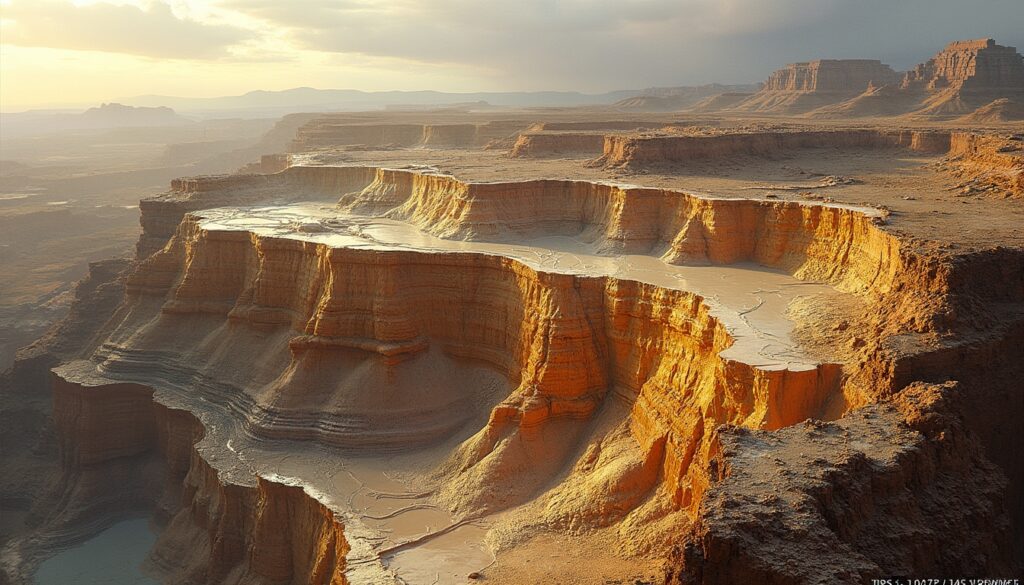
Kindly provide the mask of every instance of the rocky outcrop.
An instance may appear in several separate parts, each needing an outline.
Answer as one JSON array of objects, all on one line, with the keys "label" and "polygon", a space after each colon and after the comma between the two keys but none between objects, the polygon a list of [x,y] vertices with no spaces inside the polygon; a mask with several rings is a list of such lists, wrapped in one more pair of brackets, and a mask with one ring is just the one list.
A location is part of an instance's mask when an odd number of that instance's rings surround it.
[{"label": "rocky outcrop", "polygon": [[900,84],[903,89],[934,91],[948,89],[970,92],[1006,92],[1019,93],[1024,92],[1024,58],[1012,47],[997,45],[993,39],[984,39],[952,42],[928,61],[906,73]]},{"label": "rocky outcrop", "polygon": [[511,157],[534,158],[571,155],[579,156],[584,155],[594,156],[601,153],[604,141],[604,135],[600,133],[574,132],[529,132],[520,134],[513,146],[510,153]]},{"label": "rocky outcrop", "polygon": [[[934,572],[976,577],[1013,574],[1015,569],[1002,496],[1003,476],[984,456],[979,445],[955,414],[950,402],[962,400],[955,382],[941,385],[914,384],[903,390],[891,406],[877,405],[859,410],[833,423],[808,422],[773,433],[753,432],[738,428],[721,430],[718,454],[710,467],[715,477],[700,508],[697,521],[685,543],[678,545],[665,582],[706,585],[745,582],[780,583],[861,583],[880,576]],[[762,488],[768,484],[777,487],[769,494]]]},{"label": "rocky outcrop", "polygon": [[942,167],[961,182],[954,187],[960,195],[984,194],[997,197],[1016,198],[1024,197],[1024,136],[1020,135],[1006,136],[965,133],[953,133],[951,141],[951,147]]},{"label": "rocky outcrop", "polygon": [[920,96],[923,105],[913,113],[920,116],[961,116],[972,112],[998,99],[1008,99],[1015,103],[1024,103],[1024,58],[1016,52],[1016,48],[997,45],[991,38],[969,41],[959,41],[951,43],[931,59],[906,74],[899,86],[902,92]]},{"label": "rocky outcrop", "polygon": [[[604,137],[609,134],[656,129],[665,132],[673,132],[684,131],[690,124],[679,122],[668,124],[650,121],[646,122],[612,121],[608,122],[548,122],[535,124],[527,131],[519,134],[510,152],[510,156],[520,158],[538,158],[569,155],[586,155],[597,156],[602,152]],[[713,122],[701,126],[713,126]]]},{"label": "rocky outcrop", "polygon": [[853,129],[849,130],[783,130],[771,132],[739,132],[685,136],[648,136],[606,135],[604,142],[603,155],[591,164],[613,167],[640,168],[661,164],[683,164],[693,161],[751,156],[762,157],[776,156],[790,150],[813,148],[850,148],[854,149],[905,148],[916,152],[945,153],[950,149],[950,133],[941,131]]},{"label": "rocky outcrop", "polygon": [[297,166],[275,174],[227,175],[185,178],[172,181],[170,190],[163,194],[141,200],[139,205],[142,230],[137,247],[137,257],[142,260],[162,248],[173,234],[186,213],[220,206],[272,202],[285,203],[294,201],[336,199],[339,194],[360,190],[374,179],[375,169],[367,167],[315,167]]},{"label": "rocky outcrop", "polygon": [[[486,364],[506,378],[510,395],[493,409],[488,425],[472,441],[471,466],[495,450],[497,437],[510,433],[532,433],[558,419],[588,419],[611,388],[635,399],[634,431],[641,444],[665,451],[665,477],[675,488],[679,505],[689,505],[688,467],[705,429],[726,421],[773,429],[822,412],[837,384],[837,367],[804,370],[765,370],[718,357],[732,339],[697,295],[627,281],[539,272],[502,256],[357,250],[205,229],[188,217],[172,244],[146,261],[129,281],[125,314],[137,319],[153,297],[163,298],[161,325],[142,334],[128,321],[100,353],[104,369],[114,375],[149,377],[160,351],[161,383],[215,376],[214,372],[237,371],[228,364],[254,351],[275,358],[241,377],[219,374],[196,388],[208,388],[209,400],[226,400],[253,434],[274,438],[309,439],[341,446],[408,446],[449,436],[465,423],[477,398],[438,386],[422,369],[428,367],[450,381],[471,375],[457,360]],[[172,357],[197,341],[182,328],[192,315],[205,315],[202,330],[231,322],[232,335],[206,337],[213,361],[182,360]],[[372,377],[365,378],[313,365],[337,362],[341,350],[358,350]],[[413,375],[425,394],[378,412],[371,408],[380,392],[401,393]],[[742,258],[743,251],[711,247],[711,255]],[[662,398],[672,387],[689,389],[668,402]],[[715,422],[700,423],[712,402]],[[766,248],[762,252],[780,260],[786,253]],[[304,281],[294,283],[287,275],[306,274]],[[238,271],[223,271],[225,263],[238,267]],[[263,387],[260,396],[245,391]],[[119,346],[130,335],[131,347]],[[641,350],[633,341],[647,339]]]}]

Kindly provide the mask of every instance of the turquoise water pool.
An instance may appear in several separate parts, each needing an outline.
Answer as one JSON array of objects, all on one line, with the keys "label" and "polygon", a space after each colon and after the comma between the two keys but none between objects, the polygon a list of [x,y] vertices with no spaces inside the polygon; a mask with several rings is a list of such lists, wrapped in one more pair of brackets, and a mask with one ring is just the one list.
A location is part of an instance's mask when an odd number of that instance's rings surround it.
[{"label": "turquoise water pool", "polygon": [[65,585],[73,583],[79,585],[160,585],[156,581],[142,574],[140,567],[158,536],[150,528],[147,519],[133,519],[118,523],[82,544],[61,552],[42,563],[35,576],[34,583],[38,585]]}]

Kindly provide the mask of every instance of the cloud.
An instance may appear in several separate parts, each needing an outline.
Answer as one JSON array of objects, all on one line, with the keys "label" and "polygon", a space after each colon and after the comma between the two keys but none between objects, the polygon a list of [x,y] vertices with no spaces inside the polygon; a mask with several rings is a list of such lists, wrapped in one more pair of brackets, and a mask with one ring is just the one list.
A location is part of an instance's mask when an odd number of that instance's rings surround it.
[{"label": "cloud", "polygon": [[378,0],[221,0],[218,6],[276,26],[295,47],[343,54],[395,58],[413,62],[470,67],[513,82],[519,86],[604,89],[663,84],[762,80],[769,71],[788,62],[823,57],[874,58],[897,61],[903,67],[908,57],[921,61],[952,39],[994,35],[1002,43],[1020,42],[1019,22],[1024,22],[1024,3],[1019,0],[984,0],[985,8],[960,0]]},{"label": "cloud", "polygon": [[4,6],[0,15],[5,20],[2,40],[4,44],[34,47],[111,52],[147,57],[181,59],[209,59],[229,56],[228,47],[253,35],[249,31],[231,26],[206,24],[177,17],[164,2],[152,2],[144,9],[136,6],[101,3],[77,6],[70,2],[58,0],[14,0],[8,5]]}]

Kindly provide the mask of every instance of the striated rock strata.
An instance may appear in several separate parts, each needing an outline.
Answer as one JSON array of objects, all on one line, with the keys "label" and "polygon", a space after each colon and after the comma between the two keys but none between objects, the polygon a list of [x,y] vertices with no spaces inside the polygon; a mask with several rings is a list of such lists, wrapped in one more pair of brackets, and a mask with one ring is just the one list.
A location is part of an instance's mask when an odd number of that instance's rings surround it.
[{"label": "striated rock strata", "polygon": [[792,64],[771,74],[760,91],[731,107],[736,111],[796,114],[804,113],[828,104],[851,98],[864,92],[870,88],[897,83],[899,79],[897,73],[877,60],[847,59],[843,60],[820,60]]},{"label": "striated rock strata", "polygon": [[[1015,571],[1008,522],[1002,499],[1003,484],[999,474],[957,416],[951,402],[962,400],[955,382],[942,385],[913,384],[902,391],[892,405],[873,405],[833,423],[806,422],[774,433],[751,432],[741,428],[724,429],[719,433],[720,449],[711,467],[716,476],[702,503],[694,529],[674,551],[674,562],[666,574],[665,583],[706,585],[751,582],[790,584],[828,582],[859,583],[883,576],[935,572],[975,576],[1010,575]],[[767,493],[766,484],[778,488]]]},{"label": "striated rock strata", "polygon": [[186,411],[169,408],[154,400],[152,390],[133,384],[92,385],[65,381],[65,375],[54,377],[54,417],[58,429],[63,474],[53,490],[62,495],[50,515],[69,536],[92,522],[106,522],[133,511],[153,511],[158,522],[166,525],[149,561],[149,570],[170,582],[243,584],[296,582],[327,585],[347,584],[344,574],[348,548],[342,524],[330,510],[300,488],[274,479],[218,471],[200,452],[204,430],[198,419]]},{"label": "striated rock strata", "polygon": [[603,155],[592,163],[612,167],[641,167],[658,164],[684,163],[688,161],[728,158],[743,156],[771,157],[796,149],[819,148],[906,148],[913,151],[929,153],[946,153],[950,148],[950,133],[938,131],[853,129],[820,131],[806,130],[763,132],[738,132],[709,135],[681,136],[646,136],[608,135],[604,139]]},{"label": "striated rock strata", "polygon": [[[814,575],[851,583],[878,570],[922,570],[948,542],[943,534],[906,541],[875,530],[891,515],[922,535],[928,518],[940,517],[951,526],[982,526],[943,567],[975,573],[1009,566],[1008,531],[999,521],[1004,484],[969,433],[1020,414],[1012,400],[997,414],[970,411],[963,425],[928,422],[951,411],[939,399],[894,412],[871,403],[899,402],[900,390],[921,377],[943,377],[950,355],[894,355],[881,340],[948,334],[960,326],[1003,335],[983,306],[1024,300],[1024,265],[1015,251],[953,258],[900,240],[883,227],[877,214],[849,207],[773,200],[716,199],[670,190],[577,181],[466,182],[443,174],[399,169],[294,166],[274,175],[182,180],[168,193],[144,205],[139,263],[126,282],[126,299],[90,361],[59,369],[57,420],[63,438],[65,475],[57,490],[67,503],[56,512],[81,524],[115,500],[102,492],[107,477],[140,477],[127,485],[141,508],[156,502],[170,526],[155,551],[154,567],[170,570],[167,560],[195,550],[180,578],[201,582],[336,582],[349,545],[335,512],[323,499],[269,477],[240,481],[190,447],[202,430],[152,399],[151,388],[204,401],[256,438],[311,440],[340,449],[399,450],[451,439],[458,445],[435,471],[437,501],[465,521],[545,497],[541,521],[574,530],[623,522],[637,548],[658,546],[657,519],[676,513],[696,521],[690,529],[666,536],[690,544],[680,549],[670,579],[711,583],[746,578],[798,583]],[[770,365],[728,354],[743,340],[714,301],[691,291],[605,274],[590,274],[473,248],[471,244],[552,237],[571,238],[601,253],[645,255],[669,265],[758,264],[862,294],[872,309],[865,319],[878,338],[851,364]],[[286,232],[266,232],[267,217],[202,213],[213,206],[265,203],[283,198],[337,202],[336,214],[293,222]],[[335,228],[349,215],[388,219],[467,245],[455,251],[387,244],[385,224],[357,223],[355,232]],[[948,150],[948,135],[851,133],[851,145]],[[775,473],[768,451],[778,452],[791,489],[753,501],[741,489]],[[808,565],[763,559],[764,534],[784,552],[809,546]],[[954,509],[939,509],[937,496],[962,481],[979,488]],[[598,433],[600,416],[621,416],[621,455]],[[995,452],[1008,438],[990,430],[978,433],[986,451]],[[837,547],[842,551],[832,569],[815,561]],[[1003,391],[965,381],[972,396]],[[991,263],[990,277],[978,284],[973,271]],[[829,424],[793,426],[808,417],[836,421]],[[87,386],[77,377],[76,367],[100,380]],[[179,494],[161,492],[158,486],[184,486]],[[1020,470],[1000,460],[1016,483]]]}]

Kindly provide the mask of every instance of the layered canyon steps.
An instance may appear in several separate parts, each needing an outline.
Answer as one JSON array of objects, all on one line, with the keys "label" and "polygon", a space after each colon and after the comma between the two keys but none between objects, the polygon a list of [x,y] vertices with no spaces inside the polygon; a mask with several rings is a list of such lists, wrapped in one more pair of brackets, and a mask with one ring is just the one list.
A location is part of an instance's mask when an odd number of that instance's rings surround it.
[{"label": "layered canyon steps", "polygon": [[[544,110],[335,113],[286,117],[273,132],[295,134],[285,153],[271,152],[234,174],[175,179],[164,194],[142,194],[141,228],[134,258],[94,263],[77,288],[69,315],[19,355],[1,380],[0,433],[4,447],[0,496],[3,582],[46,583],[77,555],[136,555],[139,582],[207,584],[522,583],[860,583],[891,576],[1006,577],[1020,575],[1024,540],[1024,472],[1019,455],[1024,411],[1024,141],[1019,122],[756,116],[709,111],[666,113],[568,107]],[[939,57],[903,78],[876,61],[800,63],[773,75],[761,92],[849,92],[851,85],[936,77],[957,68]],[[948,48],[1011,60],[986,41]],[[145,544],[131,553],[115,539]]]}]

